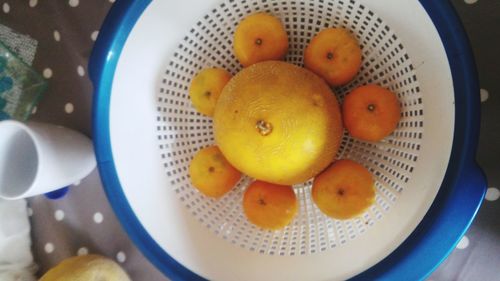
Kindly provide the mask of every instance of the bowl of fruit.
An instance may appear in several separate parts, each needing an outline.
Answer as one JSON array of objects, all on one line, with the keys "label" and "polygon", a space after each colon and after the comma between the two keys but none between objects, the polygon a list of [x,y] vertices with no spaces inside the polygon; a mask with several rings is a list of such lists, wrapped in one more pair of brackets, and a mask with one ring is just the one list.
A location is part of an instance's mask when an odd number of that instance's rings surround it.
[{"label": "bowl of fruit", "polygon": [[410,0],[400,1],[336,0],[284,1],[264,0],[240,1],[228,0],[168,2],[170,1],[117,1],[104,22],[90,60],[90,74],[95,87],[94,120],[94,139],[100,174],[110,203],[128,234],[145,255],[167,276],[175,280],[265,280],[422,279],[442,262],[469,226],[484,196],[486,182],[474,159],[478,133],[479,99],[475,69],[465,35],[449,3],[445,1]]}]

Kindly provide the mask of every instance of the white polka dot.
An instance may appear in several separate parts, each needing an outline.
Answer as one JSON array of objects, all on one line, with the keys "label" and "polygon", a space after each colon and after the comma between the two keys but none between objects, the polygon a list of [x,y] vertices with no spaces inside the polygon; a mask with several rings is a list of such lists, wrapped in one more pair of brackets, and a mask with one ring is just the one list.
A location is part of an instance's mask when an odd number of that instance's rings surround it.
[{"label": "white polka dot", "polygon": [[467,248],[469,244],[469,240],[467,236],[463,236],[461,240],[459,242],[456,247],[458,249],[463,249]]},{"label": "white polka dot", "polygon": [[69,0],[69,2],[68,2],[71,7],[77,7],[79,4],[79,0]]},{"label": "white polka dot", "polygon": [[4,3],[2,7],[3,8],[3,12],[5,13],[9,13],[10,11],[10,5],[8,3]]},{"label": "white polka dot", "polygon": [[37,106],[34,106],[32,109],[31,114],[36,114],[37,110]]},{"label": "white polka dot", "polygon": [[122,251],[121,251],[117,253],[116,258],[118,262],[123,263],[125,262],[127,257],[126,258],[126,254]]},{"label": "white polka dot", "polygon": [[84,76],[85,74],[85,68],[84,70],[83,66],[79,65],[77,68],[77,72],[79,76]]},{"label": "white polka dot", "polygon": [[488,100],[489,96],[489,92],[485,89],[481,89],[480,92],[480,96],[481,102],[484,102]]},{"label": "white polka dot", "polygon": [[489,187],[491,188],[488,188],[486,193],[485,198],[488,201],[495,201],[499,199],[500,197],[500,191],[499,189],[494,187]]},{"label": "white polka dot", "polygon": [[87,255],[89,252],[87,248],[86,247],[82,247],[77,250],[77,254],[78,256]]},{"label": "white polka dot", "polygon": [[90,37],[92,41],[96,41],[97,37],[98,37],[99,31],[94,31],[92,32]]},{"label": "white polka dot", "polygon": [[59,32],[60,31],[55,30],[53,33],[54,40],[58,42],[61,40],[61,36]]},{"label": "white polka dot", "polygon": [[53,252],[55,249],[54,245],[51,243],[46,243],[44,247],[45,252],[49,254]]},{"label": "white polka dot", "polygon": [[33,214],[33,210],[30,206],[29,208],[28,206],[27,211],[28,216],[30,216],[30,218]]},{"label": "white polka dot", "polygon": [[30,0],[29,3],[30,8],[31,7],[35,7],[38,3],[38,0]]},{"label": "white polka dot", "polygon": [[479,0],[465,0],[463,1],[467,4],[473,4],[477,2]]},{"label": "white polka dot", "polygon": [[116,1],[114,0],[109,0],[110,3],[114,3]]},{"label": "white polka dot", "polygon": [[45,68],[43,71],[43,76],[47,79],[51,78],[53,74],[52,70],[49,68]]},{"label": "white polka dot", "polygon": [[64,219],[65,213],[61,210],[56,210],[54,214],[54,218],[58,221],[62,221]]},{"label": "white polka dot", "polygon": [[99,224],[103,222],[103,217],[102,213],[98,212],[96,212],[93,217],[94,222],[97,224]]},{"label": "white polka dot", "polygon": [[73,113],[74,109],[74,105],[71,103],[66,103],[64,108],[66,113],[69,114]]},{"label": "white polka dot", "polygon": [[76,182],[72,184],[75,186],[76,186],[80,185],[81,181],[79,180]]}]

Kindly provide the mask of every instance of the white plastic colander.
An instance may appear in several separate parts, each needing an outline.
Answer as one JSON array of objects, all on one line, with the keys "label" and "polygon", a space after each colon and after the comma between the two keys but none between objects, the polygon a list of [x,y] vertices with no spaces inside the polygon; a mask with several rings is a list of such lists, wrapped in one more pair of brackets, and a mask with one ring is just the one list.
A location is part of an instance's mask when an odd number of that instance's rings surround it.
[{"label": "white plastic colander", "polygon": [[[308,2],[278,1],[225,1],[200,18],[185,35],[171,54],[157,94],[157,133],[161,158],[170,186],[192,215],[217,235],[238,247],[270,255],[290,256],[312,254],[332,249],[354,240],[383,217],[397,202],[412,177],[420,152],[424,129],[424,107],[422,95],[412,61],[400,40],[385,22],[359,2],[339,1],[312,1]],[[234,56],[232,49],[233,33],[237,24],[247,15],[259,11],[266,11],[282,19],[290,39],[290,47],[286,61],[303,66],[303,53],[310,39],[323,28],[332,26],[348,28],[355,34],[363,48],[363,67],[355,80],[345,87],[334,89],[340,101],[354,87],[371,83],[376,83],[389,88],[397,94],[402,104],[403,117],[395,133],[380,143],[371,143],[355,140],[345,132],[338,157],[356,160],[369,168],[376,177],[377,196],[375,205],[360,218],[346,221],[333,220],[323,215],[313,203],[310,196],[312,181],[294,187],[300,203],[299,214],[292,224],[282,231],[272,232],[259,229],[246,220],[242,210],[242,194],[251,180],[245,178],[231,193],[220,200],[209,199],[192,187],[188,174],[189,163],[195,153],[205,146],[214,144],[212,119],[197,113],[189,99],[188,90],[192,77],[202,69],[208,67],[221,67],[235,74],[242,68]]]},{"label": "white plastic colander", "polygon": [[[111,32],[113,39],[100,39],[105,63],[92,73],[99,90],[108,89],[108,98],[104,103],[99,97],[95,108],[98,116],[96,120],[97,150],[102,176],[110,199],[125,227],[142,250],[170,277],[188,279],[202,277],[215,280],[337,280],[349,278],[371,267],[395,250],[410,234],[425,215],[439,190],[447,169],[453,142],[455,111],[454,87],[448,59],[437,29],[421,3],[415,0],[310,0],[306,1],[250,0],[171,1],[158,0],[129,2],[125,1],[108,16],[108,25],[120,25]],[[376,203],[359,218],[344,221],[331,219],[322,214],[310,199],[311,181],[294,186],[300,205],[298,214],[292,223],[281,231],[265,231],[249,223],[242,212],[242,194],[252,179],[244,177],[234,190],[219,200],[209,199],[192,187],[188,174],[189,162],[198,150],[214,143],[212,120],[197,113],[189,100],[188,89],[193,76],[205,67],[222,67],[234,74],[242,69],[232,52],[232,37],[236,26],[243,17],[259,11],[267,12],[281,18],[289,37],[289,51],[285,61],[302,66],[304,49],[315,34],[325,27],[343,27],[349,29],[359,41],[363,51],[363,65],[357,77],[348,85],[334,89],[339,101],[353,88],[370,83],[376,83],[388,88],[397,94],[402,106],[402,118],[396,131],[389,137],[378,143],[362,142],[344,134],[338,156],[360,162],[372,172],[376,180]]]}]

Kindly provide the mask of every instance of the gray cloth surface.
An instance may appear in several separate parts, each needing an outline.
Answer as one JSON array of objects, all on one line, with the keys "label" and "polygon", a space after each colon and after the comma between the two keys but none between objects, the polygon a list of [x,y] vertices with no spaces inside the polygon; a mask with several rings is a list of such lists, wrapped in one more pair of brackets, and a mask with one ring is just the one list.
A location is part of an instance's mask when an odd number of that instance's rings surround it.
[{"label": "gray cloth surface", "polygon": [[[92,89],[87,74],[86,64],[93,44],[92,35],[98,29],[112,2],[107,0],[9,1],[0,0],[0,22],[21,33],[28,34],[39,42],[38,49],[33,66],[40,72],[49,76],[49,88],[39,105],[34,120],[62,125],[81,131],[90,136]],[[500,201],[497,196],[500,185],[500,163],[497,158],[500,153],[500,99],[498,95],[500,91],[500,58],[497,52],[500,46],[500,3],[496,0],[453,0],[470,37],[478,66],[482,90],[482,121],[478,160],[488,176],[490,188],[485,201],[474,223],[455,251],[450,256],[432,275],[429,280],[439,281],[456,280],[465,281],[488,280],[500,280]],[[42,196],[31,199],[33,248],[36,260],[40,266],[40,275],[66,257],[87,252],[101,254],[119,261],[134,280],[167,280],[164,276],[150,264],[132,244],[117,221],[103,192],[98,173],[94,172],[72,189],[65,198],[55,201],[49,200]],[[5,9],[6,2],[10,8]]]},{"label": "gray cloth surface", "polygon": [[[21,34],[26,34],[38,41],[38,49],[32,66],[48,79],[49,85],[31,119],[38,121],[61,125],[78,130],[91,137],[91,114],[92,86],[88,78],[87,63],[94,41],[95,35],[113,2],[106,0],[58,1],[27,1],[13,0],[0,2],[0,23]],[[151,265],[133,245],[118,222],[104,194],[98,173],[94,171],[76,187],[71,187],[67,196],[60,200],[50,200],[42,196],[35,197],[29,200],[32,226],[33,252],[41,275],[65,258],[79,254],[91,253],[104,255],[118,262],[123,266],[133,280],[165,280],[162,274]],[[6,3],[9,7],[7,14],[5,7]]]}]

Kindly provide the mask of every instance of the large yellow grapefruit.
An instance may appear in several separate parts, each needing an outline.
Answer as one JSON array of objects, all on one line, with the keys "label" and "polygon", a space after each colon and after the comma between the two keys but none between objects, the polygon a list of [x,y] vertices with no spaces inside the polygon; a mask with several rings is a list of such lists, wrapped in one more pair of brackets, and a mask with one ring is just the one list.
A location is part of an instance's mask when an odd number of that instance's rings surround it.
[{"label": "large yellow grapefruit", "polygon": [[215,107],[214,118],[215,140],[226,159],[237,169],[253,178],[276,184],[289,185],[300,183],[312,178],[328,166],[334,159],[339,146],[343,130],[339,106],[335,96],[327,84],[315,74],[307,70],[288,63],[276,61],[265,61],[245,68],[232,78],[224,88]]}]

